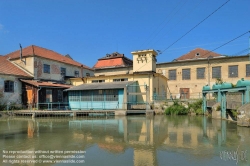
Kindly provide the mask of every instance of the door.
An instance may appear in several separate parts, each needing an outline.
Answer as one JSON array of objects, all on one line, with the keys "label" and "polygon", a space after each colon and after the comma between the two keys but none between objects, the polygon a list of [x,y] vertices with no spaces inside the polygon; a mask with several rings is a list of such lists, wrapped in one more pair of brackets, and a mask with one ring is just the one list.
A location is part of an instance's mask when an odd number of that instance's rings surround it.
[{"label": "door", "polygon": [[180,98],[183,99],[189,99],[190,95],[190,93],[189,88],[180,88]]},{"label": "door", "polygon": [[34,99],[32,90],[27,90],[27,97],[28,101],[27,102],[28,104],[32,104],[33,102],[33,97]]}]

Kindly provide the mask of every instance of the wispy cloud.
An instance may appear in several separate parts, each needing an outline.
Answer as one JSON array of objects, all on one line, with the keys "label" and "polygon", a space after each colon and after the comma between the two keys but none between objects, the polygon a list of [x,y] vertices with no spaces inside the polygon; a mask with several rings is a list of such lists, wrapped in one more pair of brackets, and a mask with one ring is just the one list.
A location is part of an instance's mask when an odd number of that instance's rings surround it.
[{"label": "wispy cloud", "polygon": [[4,25],[0,24],[0,30],[3,30],[3,26]]},{"label": "wispy cloud", "polygon": [[5,29],[3,25],[0,23],[0,32],[4,33],[5,34],[9,33],[9,31]]}]

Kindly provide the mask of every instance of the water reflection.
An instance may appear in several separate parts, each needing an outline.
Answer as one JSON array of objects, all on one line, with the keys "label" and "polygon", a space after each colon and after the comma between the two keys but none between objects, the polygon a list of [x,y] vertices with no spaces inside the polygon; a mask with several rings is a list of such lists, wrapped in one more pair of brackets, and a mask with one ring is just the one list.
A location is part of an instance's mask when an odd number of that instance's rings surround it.
[{"label": "water reflection", "polygon": [[[0,119],[0,143],[1,151],[6,150],[86,150],[86,163],[83,165],[117,165],[114,163],[119,163],[119,165],[126,165],[131,162],[129,165],[139,166],[140,165],[176,165],[180,164],[185,165],[212,165],[216,164],[225,165],[235,165],[236,161],[229,159],[221,158],[221,152],[228,151],[250,151],[250,128],[238,127],[234,124],[227,121],[216,120],[205,117],[187,116],[156,116],[152,117],[138,116],[128,116],[126,117],[110,117],[106,118],[94,117],[59,119],[61,118],[48,119],[36,118],[38,119],[18,118]],[[239,165],[249,165],[249,161],[238,161]],[[247,154],[248,160],[250,160],[249,154]]]}]

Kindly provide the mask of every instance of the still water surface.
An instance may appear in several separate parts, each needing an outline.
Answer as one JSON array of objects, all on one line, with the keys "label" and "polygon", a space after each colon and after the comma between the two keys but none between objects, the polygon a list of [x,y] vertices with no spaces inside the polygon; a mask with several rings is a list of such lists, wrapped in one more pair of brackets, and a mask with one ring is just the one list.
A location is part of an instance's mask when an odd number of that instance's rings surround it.
[{"label": "still water surface", "polygon": [[[239,165],[250,166],[250,128],[238,127],[235,123],[207,118],[200,116],[156,116],[152,117],[140,116],[128,116],[126,117],[103,117],[65,118],[39,118],[35,119],[25,118],[0,118],[0,147],[2,160],[0,165],[7,165],[20,165],[37,166],[44,165],[67,166],[65,165],[106,166],[118,165],[121,166],[175,166],[201,166],[219,165],[224,166]],[[73,162],[81,162],[81,164],[71,164]],[[56,160],[62,163],[55,163]],[[43,162],[53,162],[46,164]]]}]

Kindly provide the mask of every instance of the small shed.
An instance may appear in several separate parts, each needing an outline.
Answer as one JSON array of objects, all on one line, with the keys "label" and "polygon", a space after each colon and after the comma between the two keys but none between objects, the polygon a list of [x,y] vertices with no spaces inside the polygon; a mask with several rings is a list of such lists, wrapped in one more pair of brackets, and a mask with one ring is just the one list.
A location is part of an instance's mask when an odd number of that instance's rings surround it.
[{"label": "small shed", "polygon": [[71,110],[94,110],[121,109],[127,109],[127,86],[132,84],[136,84],[138,82],[136,81],[121,81],[123,82],[118,82],[98,83],[84,84],[77,86],[64,90],[68,92],[68,96],[69,104]]}]

